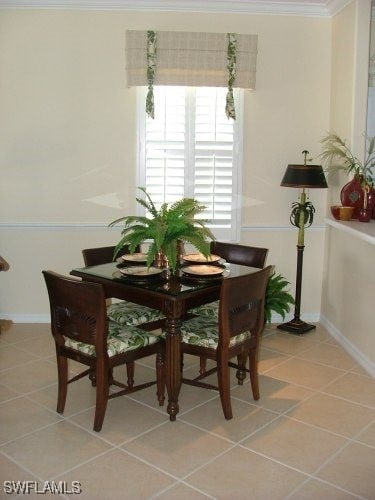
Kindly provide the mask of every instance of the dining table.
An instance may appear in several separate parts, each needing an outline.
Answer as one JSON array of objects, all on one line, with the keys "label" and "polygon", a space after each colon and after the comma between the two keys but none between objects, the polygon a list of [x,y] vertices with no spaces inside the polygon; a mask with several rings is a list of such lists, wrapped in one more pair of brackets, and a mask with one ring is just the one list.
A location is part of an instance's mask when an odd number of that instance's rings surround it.
[{"label": "dining table", "polygon": [[[113,262],[97,265],[72,269],[70,274],[83,280],[102,284],[106,298],[115,298],[128,301],[160,310],[165,316],[163,327],[165,332],[165,371],[168,400],[167,412],[171,421],[175,420],[179,410],[178,399],[182,380],[181,353],[181,322],[189,318],[189,312],[192,308],[215,301],[219,299],[222,281],[231,277],[252,273],[260,269],[220,261],[214,266],[222,268],[217,273],[211,272],[209,265],[205,266],[206,272],[203,267],[198,268],[198,272],[190,273],[185,271],[192,266],[182,266],[175,272],[171,274],[165,271],[143,276],[130,273],[125,275],[123,263]],[[131,270],[131,266],[124,268]]]}]

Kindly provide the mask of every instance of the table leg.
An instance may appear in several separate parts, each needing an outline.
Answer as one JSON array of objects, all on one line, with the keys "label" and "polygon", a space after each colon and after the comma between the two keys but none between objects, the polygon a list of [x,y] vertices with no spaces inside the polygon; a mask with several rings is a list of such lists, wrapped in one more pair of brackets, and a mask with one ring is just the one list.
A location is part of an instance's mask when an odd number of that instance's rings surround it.
[{"label": "table leg", "polygon": [[167,410],[171,421],[175,421],[177,413],[179,412],[178,398],[181,385],[181,336],[180,327],[181,321],[178,319],[166,319],[166,383],[168,395],[168,405]]}]

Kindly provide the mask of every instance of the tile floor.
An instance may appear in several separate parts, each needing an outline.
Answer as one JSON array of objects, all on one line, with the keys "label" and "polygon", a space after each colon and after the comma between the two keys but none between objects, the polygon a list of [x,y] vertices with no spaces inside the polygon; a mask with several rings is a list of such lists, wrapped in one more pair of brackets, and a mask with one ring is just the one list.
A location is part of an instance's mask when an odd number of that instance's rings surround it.
[{"label": "tile floor", "polygon": [[[169,422],[165,409],[157,406],[154,387],[109,402],[102,432],[92,432],[95,391],[85,378],[69,387],[66,409],[63,417],[55,412],[57,386],[53,342],[46,324],[11,324],[4,321],[0,341],[0,498],[25,498],[25,494],[9,493],[9,481],[30,481],[40,491],[54,481],[68,488],[64,494],[46,494],[47,498],[81,498],[106,500],[127,499],[197,499],[201,498],[236,499],[375,499],[375,382],[329,335],[321,326],[304,336],[298,337],[277,331],[273,326],[267,327],[263,338],[260,363],[261,400],[253,402],[248,381],[240,388],[233,375],[232,399],[234,418],[228,422],[223,418],[217,393],[183,385],[180,396],[180,412],[176,422]],[[151,357],[136,366],[137,381],[154,377]],[[185,360],[185,370],[197,372],[197,360],[192,357]],[[79,481],[82,491],[79,495],[72,493],[72,481]],[[30,493],[27,498],[40,498],[40,494]],[[74,373],[79,366],[71,362],[71,369]],[[124,378],[124,367],[116,375]]]}]

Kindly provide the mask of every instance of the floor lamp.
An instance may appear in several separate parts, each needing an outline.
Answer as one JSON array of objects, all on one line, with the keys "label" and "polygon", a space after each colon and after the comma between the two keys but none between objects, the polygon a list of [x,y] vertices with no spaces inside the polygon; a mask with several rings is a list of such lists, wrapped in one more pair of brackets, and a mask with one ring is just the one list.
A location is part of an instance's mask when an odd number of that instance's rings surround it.
[{"label": "floor lamp", "polygon": [[299,202],[293,203],[290,218],[291,223],[298,228],[297,257],[296,287],[295,294],[295,307],[294,318],[289,322],[278,325],[277,328],[295,334],[303,334],[317,327],[315,325],[309,324],[300,319],[301,292],[304,244],[304,235],[305,227],[309,227],[312,223],[315,209],[311,202],[306,200],[307,196],[305,190],[311,188],[328,188],[322,167],[319,165],[306,164],[309,160],[306,159],[309,152],[305,150],[301,153],[304,155],[304,165],[288,165],[280,186],[298,188],[300,189]]}]

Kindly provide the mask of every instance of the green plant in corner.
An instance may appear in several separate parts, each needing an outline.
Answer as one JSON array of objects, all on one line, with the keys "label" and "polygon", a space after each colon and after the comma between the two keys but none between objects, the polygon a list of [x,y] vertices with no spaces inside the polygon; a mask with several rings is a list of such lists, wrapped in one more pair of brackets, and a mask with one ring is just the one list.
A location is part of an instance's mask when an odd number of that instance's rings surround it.
[{"label": "green plant in corner", "polygon": [[273,311],[282,316],[284,321],[286,315],[290,310],[290,306],[295,304],[293,296],[288,292],[287,287],[290,283],[285,278],[273,271],[269,279],[266,290],[265,301],[265,321],[271,323],[272,311]]},{"label": "green plant in corner", "polygon": [[374,173],[375,165],[375,137],[366,137],[366,151],[364,161],[360,161],[352,152],[346,144],[346,141],[342,139],[335,133],[329,133],[321,141],[323,146],[320,158],[327,163],[327,172],[344,171],[347,175],[352,174],[361,182],[362,188],[371,187],[373,183],[372,177]]},{"label": "green plant in corner", "polygon": [[144,192],[145,198],[136,198],[137,202],[146,209],[150,216],[126,216],[112,221],[108,226],[112,226],[121,222],[125,225],[121,233],[122,237],[115,249],[115,256],[123,246],[128,245],[131,253],[135,251],[136,247],[145,241],[150,240],[147,256],[147,265],[149,268],[160,251],[168,260],[169,267],[174,271],[177,266],[178,245],[180,241],[187,242],[191,244],[206,257],[210,255],[210,240],[215,239],[212,233],[205,225],[206,221],[195,217],[203,212],[206,207],[193,198],[183,198],[171,204],[163,203],[158,211],[151,198],[144,188],[140,187],[140,191]]}]

